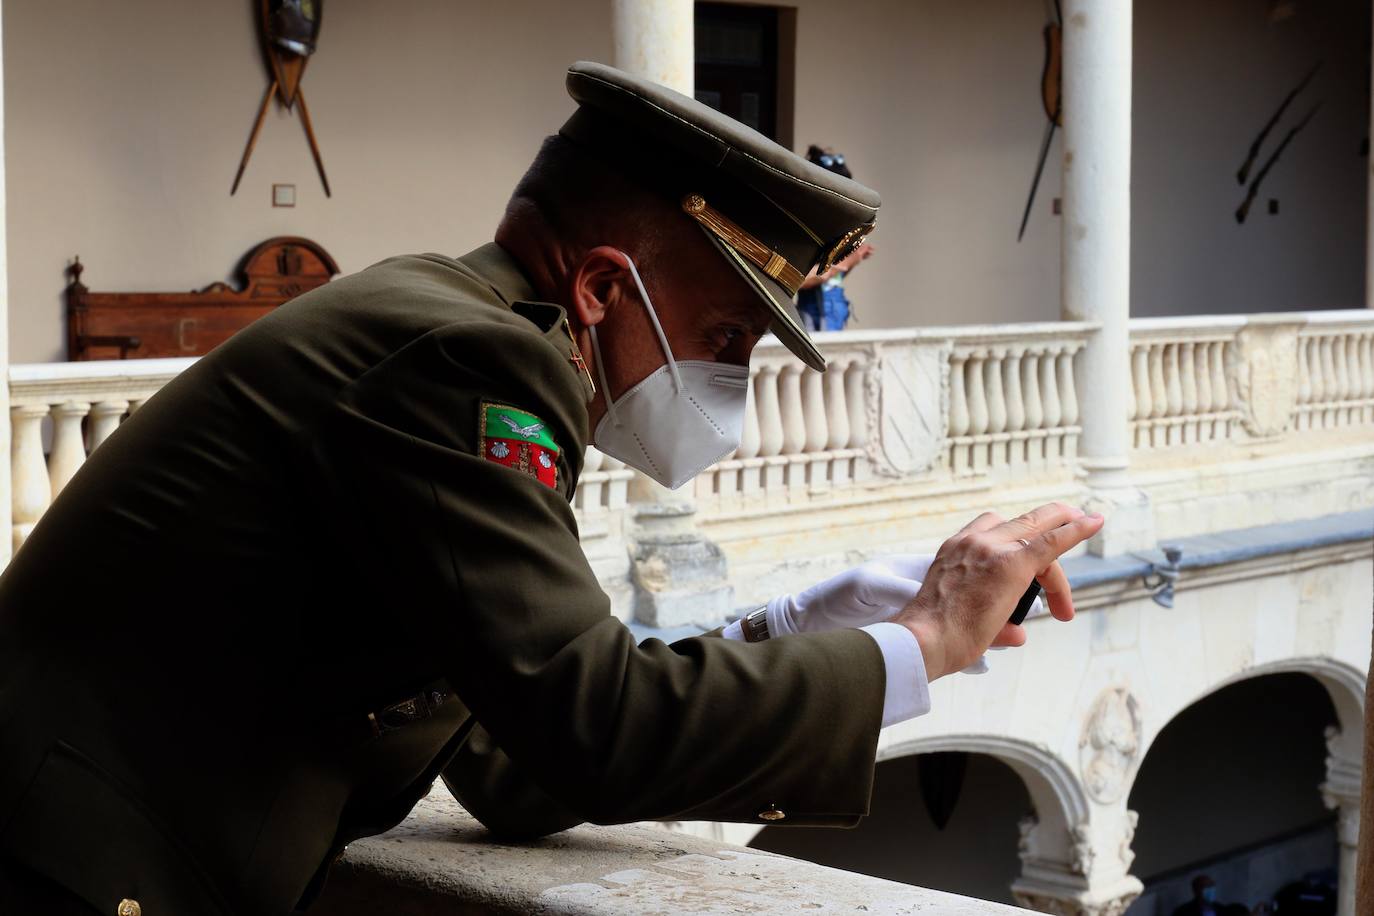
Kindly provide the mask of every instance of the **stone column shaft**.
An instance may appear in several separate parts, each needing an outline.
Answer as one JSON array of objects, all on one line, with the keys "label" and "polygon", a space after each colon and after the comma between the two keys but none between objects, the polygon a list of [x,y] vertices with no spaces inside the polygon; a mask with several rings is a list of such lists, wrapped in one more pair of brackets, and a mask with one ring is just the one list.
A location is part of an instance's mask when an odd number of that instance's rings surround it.
[{"label": "stone column shaft", "polygon": [[[9,562],[12,549],[12,536],[11,441],[9,375],[8,294],[5,177],[3,131],[4,118],[3,105],[3,92],[0,92],[0,570]],[[0,88],[3,87],[3,65],[0,61]]]},{"label": "stone column shaft", "polygon": [[1078,456],[1087,473],[1087,487],[1110,520],[1090,548],[1094,553],[1109,554],[1154,546],[1148,506],[1128,480],[1129,412],[1130,185],[1132,86],[1132,3],[1128,0],[1067,0],[1063,5],[1063,118],[1064,128],[1061,316],[1066,320],[1095,322],[1098,326],[1078,359],[1082,425]]},{"label": "stone column shaft", "polygon": [[617,68],[649,79],[690,96],[694,94],[694,5],[692,0],[612,0],[613,62]]}]

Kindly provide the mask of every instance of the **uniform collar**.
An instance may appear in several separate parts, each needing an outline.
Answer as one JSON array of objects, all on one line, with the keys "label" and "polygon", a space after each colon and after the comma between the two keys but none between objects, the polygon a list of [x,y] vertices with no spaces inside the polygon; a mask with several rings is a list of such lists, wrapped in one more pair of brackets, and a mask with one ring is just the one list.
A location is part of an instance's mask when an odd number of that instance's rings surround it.
[{"label": "uniform collar", "polygon": [[535,291],[514,258],[495,242],[490,242],[457,259],[485,281],[492,290],[508,306],[518,301],[535,301]]},{"label": "uniform collar", "polygon": [[563,355],[588,403],[594,395],[595,389],[580,349],[572,337],[565,310],[562,306],[536,299],[533,287],[522,271],[517,261],[499,245],[492,241],[457,259],[486,283],[493,292],[511,309],[529,320],[543,332],[545,339]]}]

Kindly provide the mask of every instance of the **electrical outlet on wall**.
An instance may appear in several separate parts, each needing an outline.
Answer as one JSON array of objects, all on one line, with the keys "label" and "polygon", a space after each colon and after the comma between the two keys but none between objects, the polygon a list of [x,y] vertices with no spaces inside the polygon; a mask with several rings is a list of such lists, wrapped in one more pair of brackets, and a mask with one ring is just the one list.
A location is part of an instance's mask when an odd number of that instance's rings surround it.
[{"label": "electrical outlet on wall", "polygon": [[272,203],[273,207],[294,207],[296,204],[296,188],[294,184],[272,184]]}]

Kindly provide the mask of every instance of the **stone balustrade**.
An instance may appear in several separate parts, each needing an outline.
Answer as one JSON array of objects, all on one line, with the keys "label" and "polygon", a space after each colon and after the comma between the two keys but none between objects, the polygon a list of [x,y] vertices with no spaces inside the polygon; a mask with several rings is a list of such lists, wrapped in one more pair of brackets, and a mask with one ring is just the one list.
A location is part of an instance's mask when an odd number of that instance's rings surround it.
[{"label": "stone balustrade", "polygon": [[[1047,323],[822,333],[815,337],[830,366],[824,375],[806,368],[772,338],[755,350],[742,444],[735,453],[702,473],[692,486],[697,512],[706,525],[873,501],[894,485],[924,492],[944,488],[1042,484],[1068,493],[1075,478],[1084,380],[1076,376],[1075,361],[1093,327],[1083,323]],[[1374,425],[1374,312],[1355,310],[1246,316],[1135,319],[1131,322],[1130,415],[1135,464],[1150,467],[1226,461],[1259,446],[1303,451],[1366,435]],[[191,360],[134,360],[11,366],[13,540],[16,548],[85,458],[129,413],[189,364]],[[634,471],[590,448],[574,505],[585,542],[597,541],[601,565],[619,571]]]},{"label": "stone balustrade", "polygon": [[814,336],[829,365],[824,375],[805,367],[774,339],[756,348],[741,448],[697,478],[695,493],[698,508],[709,518],[842,499],[845,493],[931,473],[953,476],[1037,474],[1073,466],[1080,426],[1073,361],[1092,327],[1084,323],[1056,323],[823,333]]},{"label": "stone balustrade", "polygon": [[74,476],[89,455],[134,410],[193,362],[193,358],[136,360],[16,365],[10,367],[11,420],[12,428],[11,449],[13,549],[18,549],[63,486]]},{"label": "stone balustrade", "polygon": [[1244,325],[1244,318],[1207,318],[1202,321],[1171,319],[1143,319],[1131,323],[1131,396],[1129,407],[1133,447],[1138,450],[1158,450],[1174,446],[1201,445],[1231,439],[1241,416],[1235,405],[1234,386],[1227,372],[1227,357],[1232,358],[1237,330]]},{"label": "stone balustrade", "polygon": [[1298,386],[1292,426],[1300,431],[1374,424],[1374,316],[1367,311],[1314,314],[1297,333],[1296,352]]}]

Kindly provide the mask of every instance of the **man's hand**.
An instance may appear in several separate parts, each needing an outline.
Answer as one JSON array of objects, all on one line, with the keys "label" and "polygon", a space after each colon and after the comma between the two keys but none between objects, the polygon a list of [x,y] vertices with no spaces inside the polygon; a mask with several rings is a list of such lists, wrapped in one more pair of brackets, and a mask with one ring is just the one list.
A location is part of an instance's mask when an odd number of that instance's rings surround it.
[{"label": "man's hand", "polygon": [[1008,521],[991,512],[982,514],[941,545],[917,595],[893,621],[909,627],[920,644],[929,681],[969,666],[991,646],[1023,646],[1026,636],[1023,626],[1008,624],[1008,617],[1033,577],[1041,583],[1053,617],[1071,621],[1074,613],[1068,581],[1058,561],[1060,555],[1098,532],[1104,523],[1102,515],[1090,515],[1061,503],[1050,503]]}]

